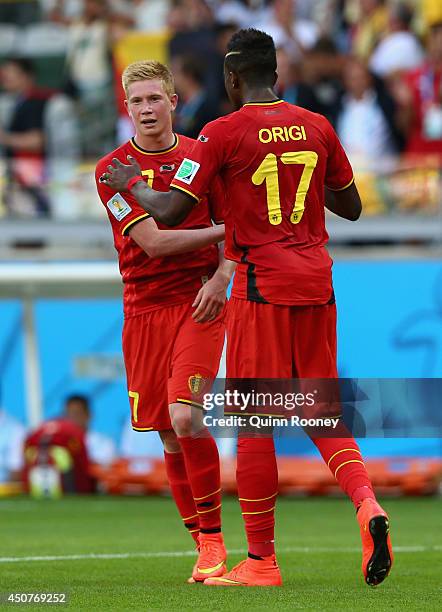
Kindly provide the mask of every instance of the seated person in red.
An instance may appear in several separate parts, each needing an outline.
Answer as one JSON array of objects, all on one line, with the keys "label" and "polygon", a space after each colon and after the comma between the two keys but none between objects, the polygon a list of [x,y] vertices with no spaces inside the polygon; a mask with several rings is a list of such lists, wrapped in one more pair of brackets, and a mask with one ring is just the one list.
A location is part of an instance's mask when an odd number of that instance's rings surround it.
[{"label": "seated person in red", "polygon": [[66,414],[60,418],[47,421],[42,424],[28,436],[25,442],[25,462],[24,479],[28,490],[34,497],[58,497],[65,493],[78,493],[85,494],[94,492],[95,484],[94,480],[90,473],[90,462],[86,448],[85,431]]}]

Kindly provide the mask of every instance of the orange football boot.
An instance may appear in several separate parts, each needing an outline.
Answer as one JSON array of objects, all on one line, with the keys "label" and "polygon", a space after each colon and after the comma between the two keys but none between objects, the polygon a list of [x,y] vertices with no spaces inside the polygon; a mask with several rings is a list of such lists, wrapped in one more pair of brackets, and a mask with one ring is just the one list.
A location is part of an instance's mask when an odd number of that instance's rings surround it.
[{"label": "orange football boot", "polygon": [[[195,584],[196,582],[193,577],[193,575],[192,575],[188,578],[187,583],[190,584]],[[198,555],[199,555],[200,549],[199,542],[196,543],[196,547],[195,549]],[[192,572],[192,574],[196,567],[196,562],[195,564]],[[199,535],[198,536],[199,538]]]},{"label": "orange football boot", "polygon": [[375,500],[368,498],[363,500],[357,513],[357,518],[359,523],[362,542],[362,570],[366,583],[371,586],[376,586],[382,582],[389,574],[393,563],[393,555],[391,542],[389,532],[389,520],[387,514]]},{"label": "orange football boot", "polygon": [[240,586],[254,587],[259,586],[282,586],[282,579],[275,555],[271,555],[260,560],[253,559],[248,557],[233,568],[231,571],[220,577],[213,577],[207,578],[204,582],[205,585],[212,586],[233,587]]},{"label": "orange football boot", "polygon": [[226,556],[227,556],[222,533],[209,534],[199,533],[199,555],[194,567],[191,579],[188,580],[189,583],[196,582],[201,582],[210,577],[218,577],[223,575],[227,572],[226,563]]}]

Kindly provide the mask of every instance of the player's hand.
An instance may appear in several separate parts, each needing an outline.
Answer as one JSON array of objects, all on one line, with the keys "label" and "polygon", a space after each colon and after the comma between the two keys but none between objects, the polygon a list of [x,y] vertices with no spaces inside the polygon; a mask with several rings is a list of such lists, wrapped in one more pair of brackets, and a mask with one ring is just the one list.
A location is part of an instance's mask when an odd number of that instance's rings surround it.
[{"label": "player's hand", "polygon": [[141,169],[136,159],[129,155],[126,157],[130,165],[125,165],[116,158],[112,158],[112,164],[108,165],[107,170],[100,178],[100,182],[104,183],[116,191],[120,192],[127,190],[127,184],[130,179],[136,176],[141,176]]},{"label": "player's hand", "polygon": [[214,320],[218,316],[225,304],[226,299],[227,284],[215,275],[208,281],[207,281],[199,291],[192,305],[196,309],[192,315],[192,317],[196,323],[202,323]]}]

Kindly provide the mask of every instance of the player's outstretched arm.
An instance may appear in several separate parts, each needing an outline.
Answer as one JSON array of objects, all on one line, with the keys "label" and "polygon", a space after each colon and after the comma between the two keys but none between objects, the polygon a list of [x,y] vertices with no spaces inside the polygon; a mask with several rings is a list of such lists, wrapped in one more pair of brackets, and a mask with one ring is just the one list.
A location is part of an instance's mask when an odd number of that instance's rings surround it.
[{"label": "player's outstretched arm", "polygon": [[183,192],[176,190],[165,192],[157,192],[149,188],[143,180],[135,180],[141,178],[141,169],[134,157],[128,156],[129,165],[125,165],[116,158],[112,159],[112,164],[108,165],[106,172],[100,177],[100,181],[117,192],[129,191],[143,209],[147,211],[156,220],[168,226],[175,226],[182,222],[192,210],[195,204],[195,199]]},{"label": "player's outstretched arm", "polygon": [[343,190],[339,191],[334,191],[325,187],[325,205],[328,210],[341,217],[355,222],[360,217],[362,210],[361,200],[354,181],[350,186]]},{"label": "player's outstretched arm", "polygon": [[155,258],[184,253],[196,250],[224,240],[224,225],[220,225],[201,229],[165,230],[159,230],[153,218],[149,218],[141,221],[132,227],[128,232],[131,237],[151,258]]}]

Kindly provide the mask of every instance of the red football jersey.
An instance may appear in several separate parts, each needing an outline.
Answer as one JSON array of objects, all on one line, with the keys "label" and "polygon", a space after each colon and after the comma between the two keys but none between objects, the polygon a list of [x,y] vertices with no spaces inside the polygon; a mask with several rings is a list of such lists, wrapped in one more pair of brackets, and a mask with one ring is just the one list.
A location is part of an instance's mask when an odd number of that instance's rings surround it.
[{"label": "red football jersey", "polygon": [[[218,247],[214,245],[184,254],[174,255],[158,258],[150,258],[127,233],[135,223],[150,216],[139,205],[130,193],[117,193],[109,187],[99,182],[99,177],[104,173],[114,157],[126,164],[128,154],[136,158],[142,169],[142,173],[147,183],[157,191],[168,191],[171,180],[184,157],[192,148],[194,141],[184,136],[176,136],[174,145],[163,151],[151,152],[143,150],[132,139],[99,161],[96,170],[96,183],[100,198],[106,209],[113,230],[115,247],[118,253],[120,270],[124,285],[124,316],[131,316],[163,306],[183,303],[195,297],[203,282],[213,275],[218,265]],[[221,181],[217,179],[205,191],[208,195],[201,204],[196,206],[186,220],[174,228],[170,228],[158,223],[160,229],[192,229],[212,227],[212,218],[217,223],[223,222],[224,192]]]},{"label": "red football jersey", "polygon": [[238,262],[232,293],[236,297],[253,301],[285,305],[325,304],[333,297],[331,272],[332,261],[325,247],[328,237],[325,227],[324,185],[337,191],[347,187],[353,182],[353,172],[346,155],[332,127],[324,117],[280,100],[274,102],[245,104],[240,110],[206,125],[172,181],[171,186],[200,199],[218,173],[221,177],[226,189],[225,219],[226,229],[226,256]]},{"label": "red football jersey", "polygon": [[85,433],[81,428],[71,421],[63,417],[43,422],[36,430],[29,434],[25,442],[25,453],[26,463],[24,473],[24,481],[29,487],[29,475],[32,468],[42,463],[52,465],[57,465],[53,448],[61,447],[67,450],[72,460],[72,465],[66,472],[62,469],[62,484],[66,492],[89,493],[93,492],[95,484],[91,474],[89,458],[86,445]]}]

